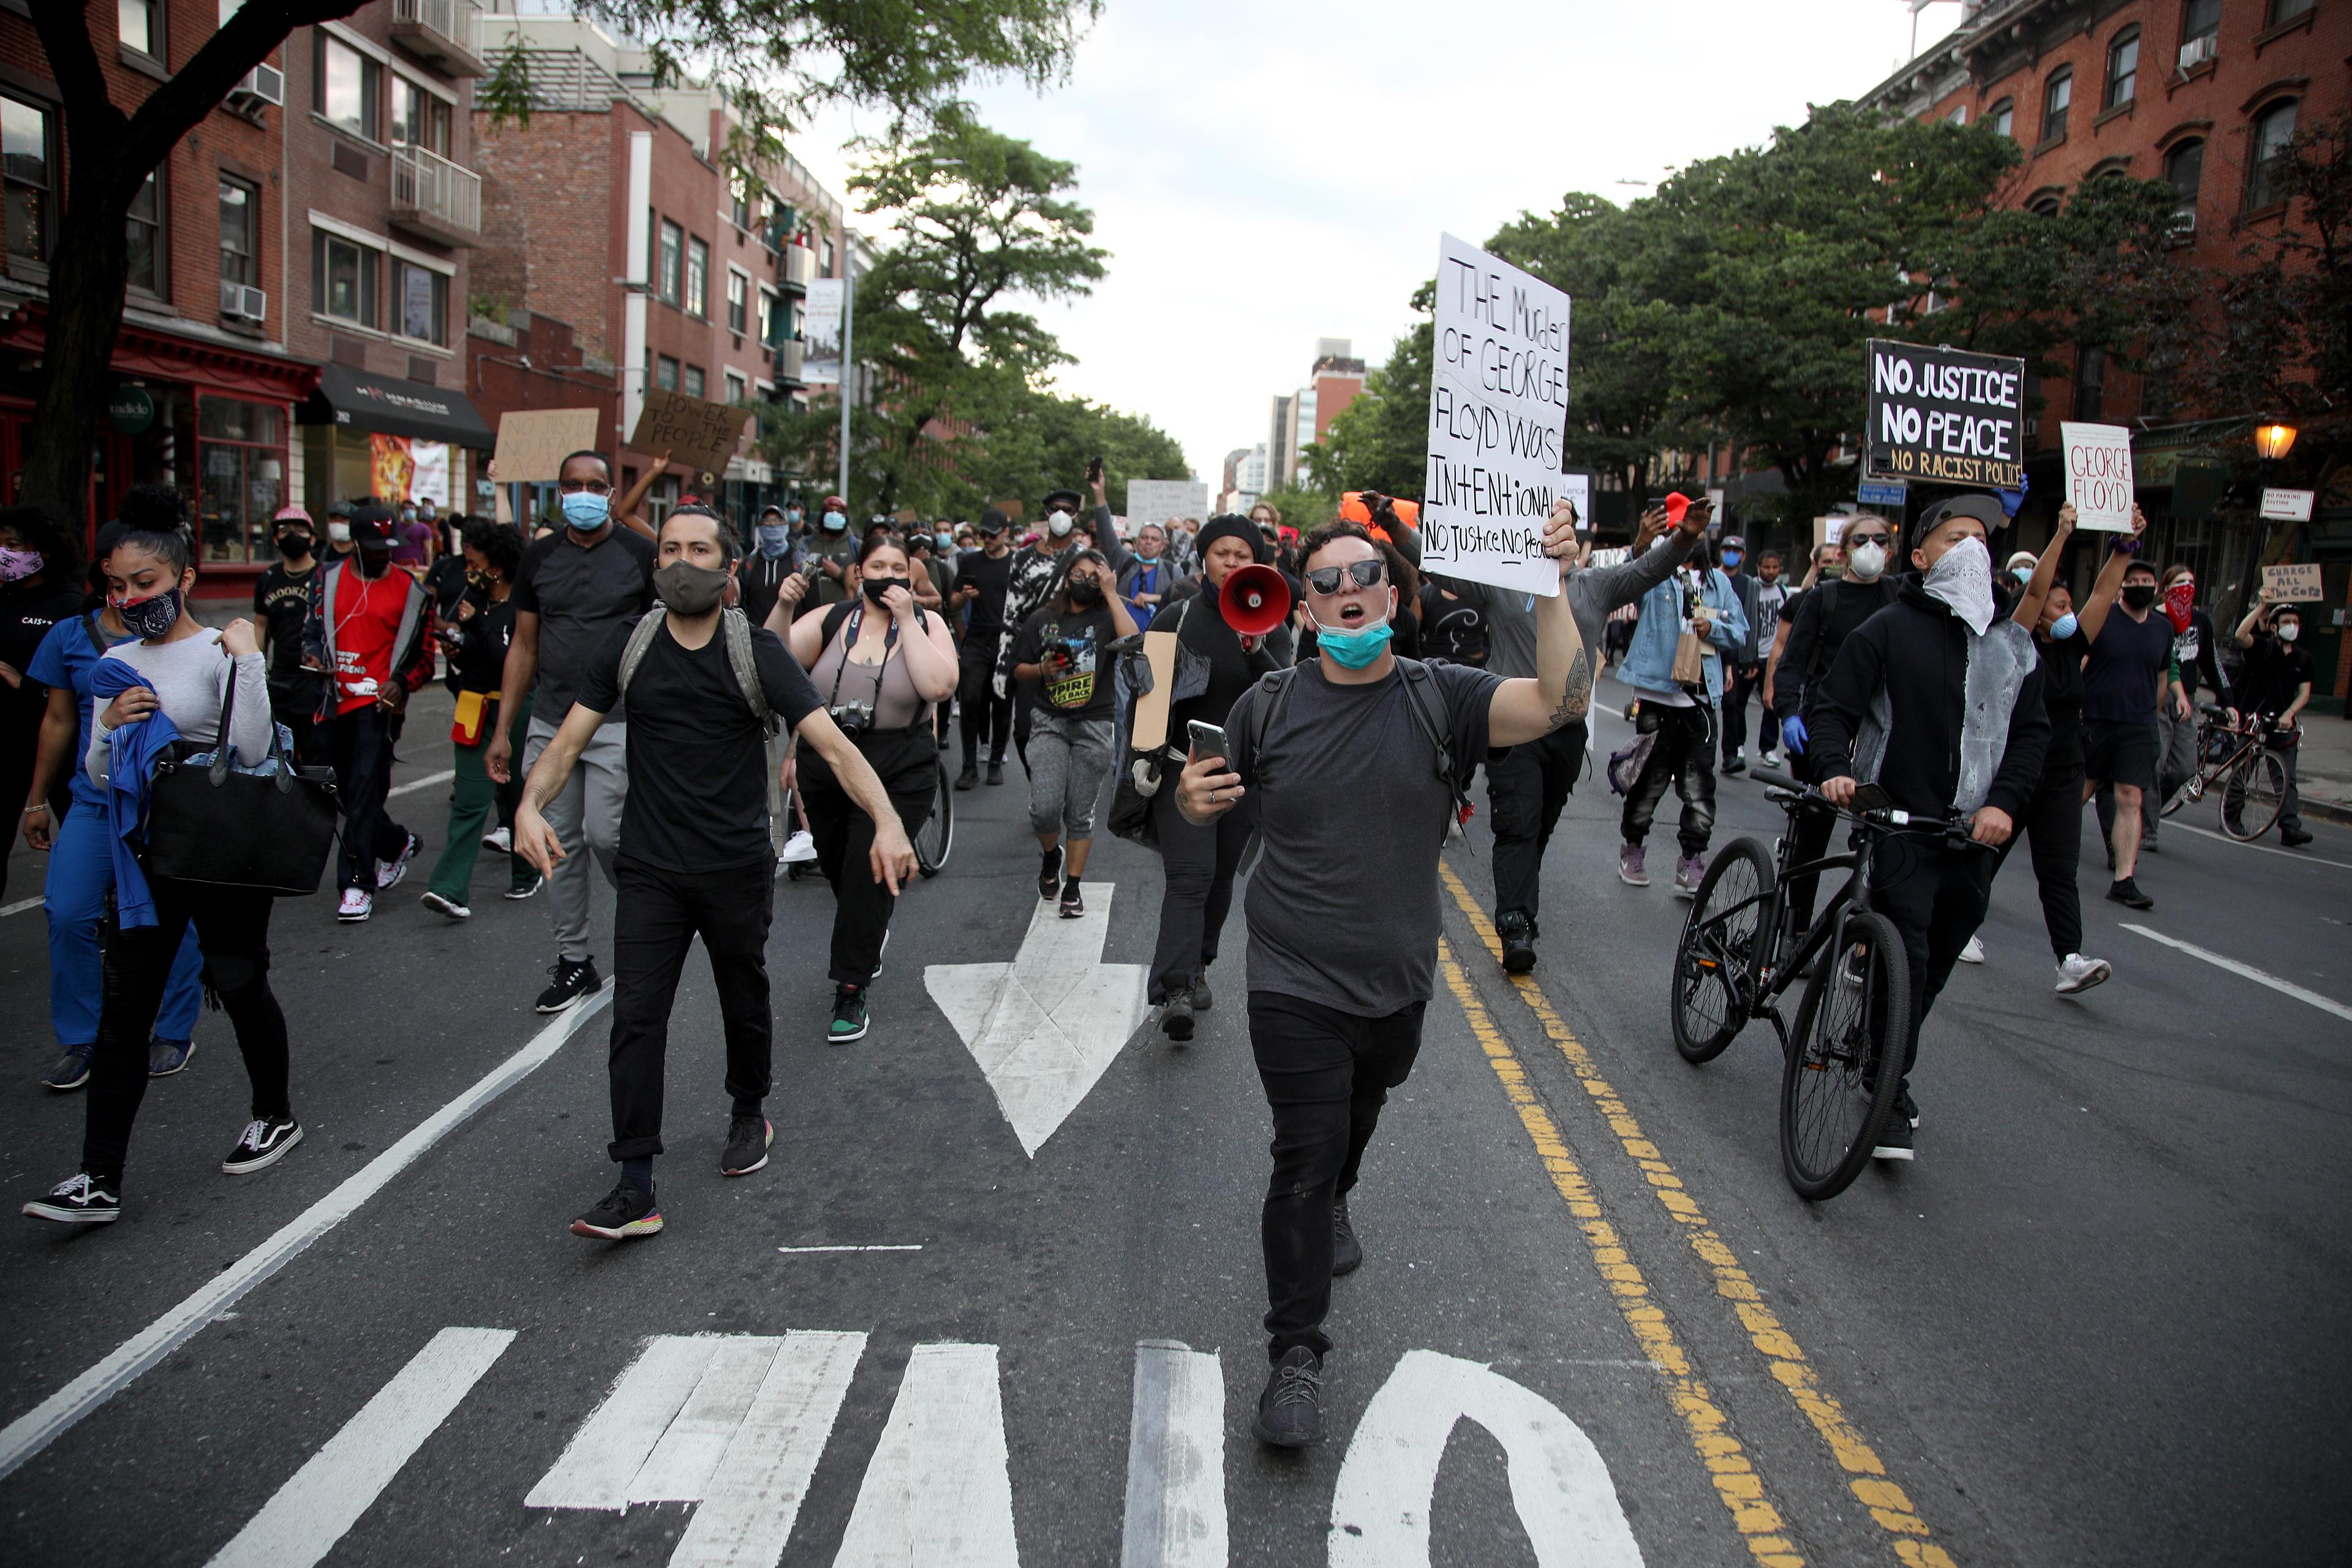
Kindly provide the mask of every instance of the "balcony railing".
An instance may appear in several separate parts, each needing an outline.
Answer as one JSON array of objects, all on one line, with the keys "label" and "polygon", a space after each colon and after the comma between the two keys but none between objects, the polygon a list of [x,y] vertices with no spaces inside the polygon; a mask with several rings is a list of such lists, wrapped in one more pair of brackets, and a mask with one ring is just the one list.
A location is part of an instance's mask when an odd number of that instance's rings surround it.
[{"label": "balcony railing", "polygon": [[816,271],[814,252],[810,247],[795,244],[788,244],[781,248],[779,265],[779,279],[788,287],[796,287],[803,290],[814,279]]},{"label": "balcony railing", "polygon": [[481,54],[482,9],[474,0],[394,0],[392,33],[395,41],[454,76],[478,77],[488,74]]},{"label": "balcony railing", "polygon": [[780,384],[796,387],[803,384],[804,343],[800,340],[792,339],[776,345],[774,362],[775,376]]},{"label": "balcony railing", "polygon": [[446,245],[469,246],[478,242],[480,235],[481,185],[479,174],[425,149],[415,146],[395,146],[392,152],[392,180],[391,221]]}]

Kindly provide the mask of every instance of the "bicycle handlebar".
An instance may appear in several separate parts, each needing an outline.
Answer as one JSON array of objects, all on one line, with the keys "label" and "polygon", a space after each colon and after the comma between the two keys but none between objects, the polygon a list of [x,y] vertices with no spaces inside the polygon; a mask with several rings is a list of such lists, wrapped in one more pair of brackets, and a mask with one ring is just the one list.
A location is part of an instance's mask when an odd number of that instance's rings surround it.
[{"label": "bicycle handlebar", "polygon": [[1828,801],[1818,786],[1801,784],[1785,774],[1759,768],[1750,774],[1773,792],[1828,809],[1862,825],[1885,832],[1938,832],[1950,840],[1985,848],[1973,838],[1973,825],[1966,816],[1933,817],[1895,807],[1840,807]]}]

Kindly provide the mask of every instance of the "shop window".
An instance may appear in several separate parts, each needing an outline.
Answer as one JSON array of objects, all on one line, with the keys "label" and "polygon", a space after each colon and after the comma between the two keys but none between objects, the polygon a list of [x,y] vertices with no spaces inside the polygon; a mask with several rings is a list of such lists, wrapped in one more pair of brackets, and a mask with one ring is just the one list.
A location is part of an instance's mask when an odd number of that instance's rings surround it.
[{"label": "shop window", "polygon": [[2175,227],[2179,233],[2193,233],[2201,176],[2201,165],[2205,144],[2203,139],[2190,139],[2175,146],[2166,153],[2163,167],[2163,177],[2175,192]]},{"label": "shop window", "polygon": [[2054,74],[2045,85],[2040,142],[2045,144],[2063,139],[2067,132],[2067,123],[2072,94],[2072,69],[2067,68]]},{"label": "shop window", "polygon": [[2005,99],[1996,103],[1987,116],[1988,121],[1998,133],[2004,136],[2013,136],[2014,103],[2012,100]]},{"label": "shop window", "polygon": [[335,127],[372,142],[376,140],[383,90],[381,65],[342,41],[321,30],[315,32],[313,110]]},{"label": "shop window", "polygon": [[709,245],[698,237],[689,239],[687,251],[684,289],[684,307],[691,315],[708,319],[708,276],[709,258]]},{"label": "shop window", "polygon": [[665,303],[677,305],[681,302],[684,236],[680,226],[664,219],[657,224],[656,264],[654,269],[657,297]]},{"label": "shop window", "polygon": [[728,276],[727,302],[727,325],[731,331],[740,334],[748,331],[750,279],[747,275],[730,268]]},{"label": "shop window", "polygon": [[391,143],[419,147],[446,158],[452,156],[453,113],[449,104],[415,83],[395,75],[392,86]]},{"label": "shop window", "polygon": [[373,329],[378,323],[377,300],[382,258],[380,251],[328,231],[314,229],[314,310],[320,315]]},{"label": "shop window", "polygon": [[702,367],[689,364],[684,367],[683,380],[680,390],[687,395],[698,398],[704,397],[706,390],[706,373]]},{"label": "shop window", "polygon": [[56,164],[49,115],[40,108],[0,94],[0,181],[5,181],[5,241],[9,257],[37,261],[46,260],[54,196]]},{"label": "shop window", "polygon": [[2285,181],[2287,158],[2294,134],[2297,104],[2292,100],[2267,107],[2253,120],[2250,142],[2251,165],[2248,173],[2246,204],[2249,210],[2262,208],[2284,200],[2289,193]]},{"label": "shop window", "polygon": [[394,258],[392,264],[396,314],[394,330],[400,336],[446,347],[449,277],[438,271]]},{"label": "shop window", "polygon": [[161,60],[164,55],[163,7],[159,0],[118,0],[119,39],[122,47]]},{"label": "shop window", "polygon": [[203,397],[198,404],[198,542],[202,559],[207,563],[246,563],[271,560],[270,521],[285,501],[285,414],[278,405],[226,398]]},{"label": "shop window", "polygon": [[127,284],[131,288],[159,297],[164,290],[163,226],[164,206],[161,191],[162,172],[151,171],[140,190],[133,197],[125,221],[128,253]]},{"label": "shop window", "polygon": [[248,286],[259,284],[257,233],[258,195],[257,188],[239,180],[223,176],[218,181],[220,228],[221,276],[224,282]]},{"label": "shop window", "polygon": [[2100,418],[2103,405],[2104,382],[2106,357],[2104,349],[2086,346],[2079,349],[2074,387],[2072,418],[2079,422],[2095,422]]},{"label": "shop window", "polygon": [[680,361],[667,355],[657,357],[656,371],[656,384],[658,388],[673,392],[679,390],[680,374]]},{"label": "shop window", "polygon": [[2104,108],[2113,109],[2132,101],[2135,96],[2140,40],[2138,27],[2127,27],[2119,32],[2107,49]]}]

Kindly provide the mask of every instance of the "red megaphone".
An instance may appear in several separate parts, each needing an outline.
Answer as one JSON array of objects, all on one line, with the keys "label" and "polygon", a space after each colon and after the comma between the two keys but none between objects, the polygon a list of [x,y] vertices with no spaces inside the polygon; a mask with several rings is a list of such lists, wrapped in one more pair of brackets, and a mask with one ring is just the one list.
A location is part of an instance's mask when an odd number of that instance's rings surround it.
[{"label": "red megaphone", "polygon": [[1286,577],[1274,567],[1255,563],[1236,567],[1227,575],[1219,599],[1223,617],[1230,626],[1244,637],[1263,637],[1285,622],[1291,609],[1291,595]]},{"label": "red megaphone", "polygon": [[1677,491],[1669,493],[1663,500],[1663,505],[1671,525],[1679,526],[1693,500]]}]

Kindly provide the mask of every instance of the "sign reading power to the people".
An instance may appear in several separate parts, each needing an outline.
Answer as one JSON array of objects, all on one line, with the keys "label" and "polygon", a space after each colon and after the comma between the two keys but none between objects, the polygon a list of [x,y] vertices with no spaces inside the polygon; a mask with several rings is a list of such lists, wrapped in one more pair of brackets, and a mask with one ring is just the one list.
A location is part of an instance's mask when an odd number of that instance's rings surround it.
[{"label": "sign reading power to the people", "polygon": [[1871,339],[1865,345],[1869,372],[1864,458],[1865,478],[1949,485],[1981,489],[2017,489],[2023,475],[2024,361],[1890,341]]}]

